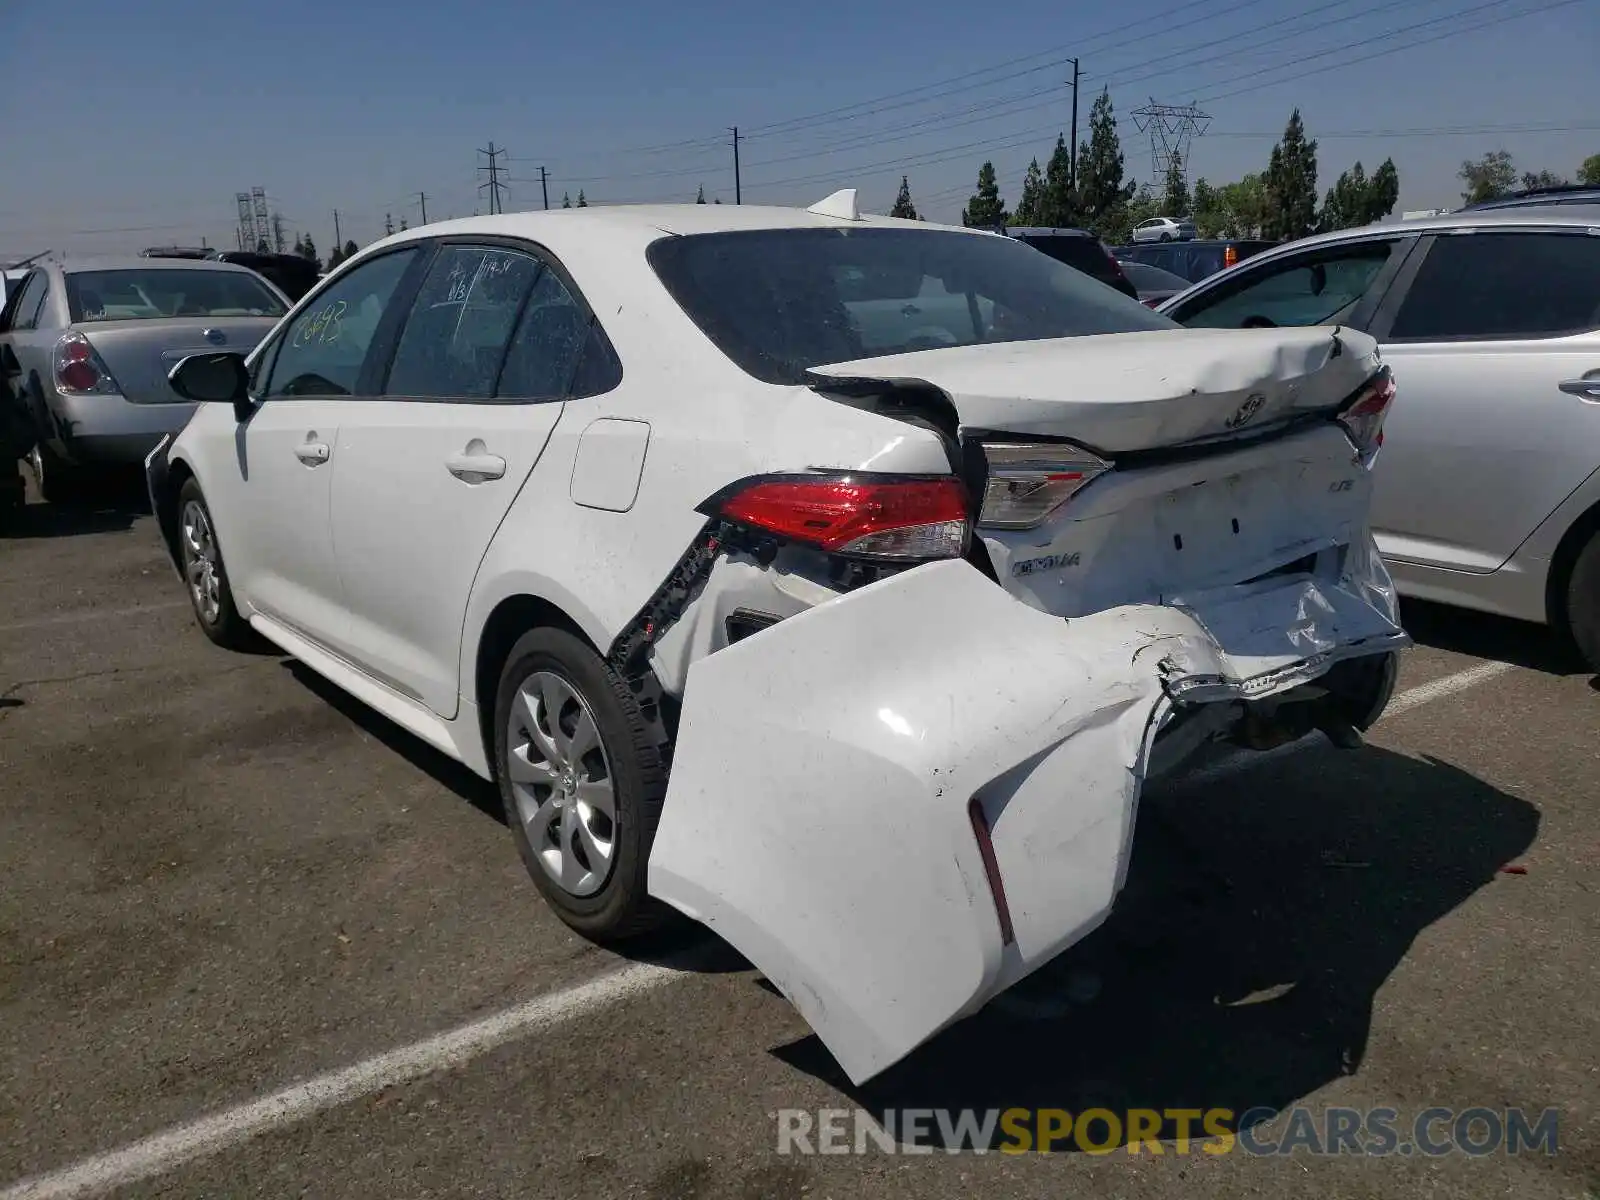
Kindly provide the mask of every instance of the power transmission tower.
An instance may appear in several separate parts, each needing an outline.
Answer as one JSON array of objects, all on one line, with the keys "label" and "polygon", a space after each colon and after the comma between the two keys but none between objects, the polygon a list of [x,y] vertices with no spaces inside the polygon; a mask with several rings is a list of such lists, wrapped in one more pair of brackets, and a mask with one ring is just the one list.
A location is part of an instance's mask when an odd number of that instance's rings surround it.
[{"label": "power transmission tower", "polygon": [[1168,105],[1156,103],[1152,98],[1150,104],[1131,113],[1139,131],[1149,133],[1151,147],[1152,181],[1158,188],[1175,165],[1187,188],[1187,172],[1193,138],[1204,135],[1211,117],[1194,105]]},{"label": "power transmission tower", "polygon": [[479,185],[479,190],[489,189],[490,207],[490,214],[504,212],[499,196],[503,190],[508,190],[500,180],[499,158],[507,153],[504,147],[497,150],[492,140],[486,149],[479,148],[478,153],[489,156],[489,165],[485,167],[479,166],[479,172],[488,172],[488,181]]},{"label": "power transmission tower", "polygon": [[264,188],[254,186],[251,190],[251,198],[254,215],[256,243],[251,249],[258,249],[264,243],[270,252],[274,246],[273,231]]},{"label": "power transmission tower", "polygon": [[252,251],[256,248],[253,210],[251,204],[250,192],[238,192],[236,196],[238,211],[238,225],[237,234],[240,251]]},{"label": "power transmission tower", "polygon": [[735,179],[735,204],[742,204],[739,149],[740,137],[737,125],[730,127],[732,134],[733,160]]}]

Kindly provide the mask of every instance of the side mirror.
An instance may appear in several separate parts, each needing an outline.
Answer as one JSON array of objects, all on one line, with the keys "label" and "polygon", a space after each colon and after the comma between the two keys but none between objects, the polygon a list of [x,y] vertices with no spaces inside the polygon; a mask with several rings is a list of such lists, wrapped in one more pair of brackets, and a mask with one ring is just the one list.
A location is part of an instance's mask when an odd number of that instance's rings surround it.
[{"label": "side mirror", "polygon": [[242,354],[226,353],[190,355],[179,361],[169,373],[168,379],[174,391],[184,398],[197,403],[231,403],[240,422],[246,420],[255,411],[248,395],[249,375]]}]

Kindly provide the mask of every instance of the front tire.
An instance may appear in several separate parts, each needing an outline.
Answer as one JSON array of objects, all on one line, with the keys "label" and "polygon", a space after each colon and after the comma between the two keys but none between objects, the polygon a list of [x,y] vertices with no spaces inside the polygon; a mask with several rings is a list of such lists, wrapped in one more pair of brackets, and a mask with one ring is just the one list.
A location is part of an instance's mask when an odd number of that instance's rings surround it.
[{"label": "front tire", "polygon": [[197,480],[191,477],[183,485],[178,496],[178,524],[180,564],[196,620],[212,642],[225,648],[239,650],[251,649],[257,644],[252,631],[236,607],[209,509]]},{"label": "front tire", "polygon": [[667,784],[660,734],[643,712],[629,684],[583,641],[565,630],[542,626],[516,641],[501,672],[495,707],[495,771],[506,818],[529,875],[551,908],[571,929],[596,942],[619,942],[659,926],[665,910],[647,894],[647,866]]},{"label": "front tire", "polygon": [[1600,533],[1595,533],[1579,554],[1569,578],[1565,598],[1565,610],[1567,630],[1589,669],[1600,674]]}]

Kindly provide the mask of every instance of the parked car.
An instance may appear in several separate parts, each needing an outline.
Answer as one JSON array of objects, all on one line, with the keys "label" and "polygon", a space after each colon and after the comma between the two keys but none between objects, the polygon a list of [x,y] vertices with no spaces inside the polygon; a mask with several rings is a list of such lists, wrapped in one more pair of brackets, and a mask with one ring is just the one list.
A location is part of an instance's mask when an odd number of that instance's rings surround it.
[{"label": "parked car", "polygon": [[1395,374],[1403,401],[1387,423],[1383,468],[1377,472],[1372,518],[1377,541],[1403,594],[1552,625],[1571,634],[1593,668],[1600,670],[1600,241],[1600,207],[1491,208],[1342,231],[1287,244],[1168,300],[1160,310],[1194,329],[1335,325],[1375,336]]},{"label": "parked car", "polygon": [[1066,265],[1073,267],[1133,298],[1137,298],[1137,292],[1114,255],[1092,232],[1078,228],[1010,227],[1002,230],[1006,235],[1027,245]]},{"label": "parked car", "polygon": [[1120,260],[1139,262],[1168,271],[1194,283],[1230,268],[1278,244],[1274,241],[1262,239],[1206,239],[1182,242],[1137,244],[1117,247],[1114,252]]},{"label": "parked car", "polygon": [[315,286],[320,276],[315,262],[296,254],[259,253],[237,250],[217,250],[210,255],[214,260],[237,264],[254,270],[266,278],[292,302],[300,299]]},{"label": "parked car", "polygon": [[1190,287],[1190,281],[1160,268],[1131,260],[1119,260],[1119,264],[1137,292],[1137,298],[1149,308]]},{"label": "parked car", "polygon": [[1582,184],[1568,184],[1524,189],[1499,197],[1464,206],[1458,211],[1467,212],[1506,208],[1516,208],[1574,204],[1590,206],[1600,205],[1600,187]]},{"label": "parked car", "polygon": [[1160,243],[1176,241],[1193,240],[1196,236],[1196,229],[1192,219],[1158,216],[1141,222],[1133,228],[1131,236],[1134,243]]},{"label": "parked car", "polygon": [[168,383],[167,373],[183,356],[198,350],[230,347],[247,353],[288,310],[289,301],[255,272],[223,263],[135,258],[37,263],[0,313],[0,375],[31,412],[38,438],[31,457],[43,497],[58,503],[79,497],[99,466],[140,463],[162,436],[181,428],[193,409]]},{"label": "parked car", "polygon": [[[1125,878],[1140,785],[1217,738],[1263,748],[1320,728],[1346,745],[1385,708],[1404,636],[1365,521],[1371,457],[1393,389],[1371,338],[1350,330],[1191,331],[1008,237],[860,214],[850,190],[805,210],[743,206],[594,207],[452,220],[386,237],[339,266],[252,354],[199,353],[176,366],[173,384],[202,406],[146,463],[153,508],[202,630],[224,646],[258,634],[497,786],[518,848],[538,889],[567,924],[597,940],[637,933],[666,905],[712,926],[794,1003],[856,1082],[873,1076],[1103,922]],[[959,297],[938,311],[936,340],[919,296]]]}]

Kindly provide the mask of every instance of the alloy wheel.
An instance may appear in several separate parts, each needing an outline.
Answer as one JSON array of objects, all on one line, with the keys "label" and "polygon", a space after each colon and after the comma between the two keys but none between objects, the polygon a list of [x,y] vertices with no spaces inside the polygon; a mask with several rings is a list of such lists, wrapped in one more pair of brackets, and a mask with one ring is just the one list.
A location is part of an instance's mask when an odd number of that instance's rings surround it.
[{"label": "alloy wheel", "polygon": [[507,725],[508,775],[518,818],[524,825],[529,842],[548,877],[564,891],[580,898],[601,890],[610,875],[617,848],[616,801],[610,762],[589,703],[568,680],[550,671],[535,671],[519,684]]},{"label": "alloy wheel", "polygon": [[197,612],[206,624],[215,624],[221,612],[220,564],[214,535],[204,506],[192,500],[184,505],[181,515],[181,526],[185,577]]}]

